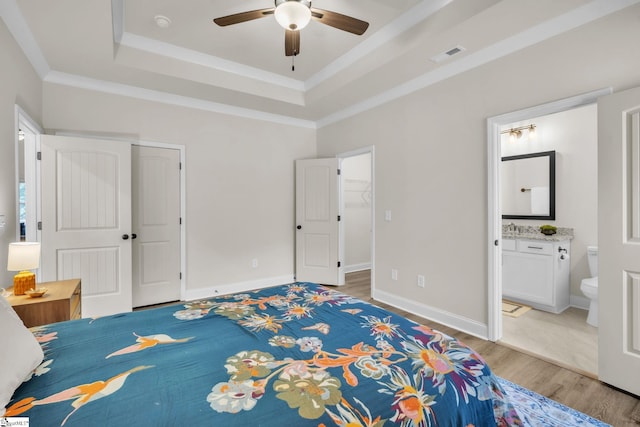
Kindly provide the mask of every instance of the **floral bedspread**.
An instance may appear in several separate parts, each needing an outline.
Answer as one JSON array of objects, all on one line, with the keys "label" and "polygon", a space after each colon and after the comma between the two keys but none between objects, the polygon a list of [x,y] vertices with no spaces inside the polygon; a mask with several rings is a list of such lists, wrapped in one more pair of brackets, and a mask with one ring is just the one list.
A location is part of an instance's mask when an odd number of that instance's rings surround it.
[{"label": "floral bedspread", "polygon": [[309,283],[298,283],[236,294],[162,308],[48,325],[33,330],[45,350],[45,360],[34,372],[32,378],[18,389],[3,416],[28,417],[31,426],[145,425],[162,426],[195,425],[238,426],[369,426],[501,426],[522,425],[519,418],[490,369],[476,352],[449,336],[329,288]]}]

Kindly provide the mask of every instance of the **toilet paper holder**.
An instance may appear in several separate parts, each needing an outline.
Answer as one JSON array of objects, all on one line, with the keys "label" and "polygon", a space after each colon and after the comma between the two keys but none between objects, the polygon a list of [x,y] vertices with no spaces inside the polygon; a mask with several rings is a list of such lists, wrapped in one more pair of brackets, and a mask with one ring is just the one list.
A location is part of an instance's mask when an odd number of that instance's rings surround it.
[{"label": "toilet paper holder", "polygon": [[568,249],[564,248],[560,246],[558,247],[558,251],[560,254],[560,259],[563,260],[567,258],[568,256]]}]

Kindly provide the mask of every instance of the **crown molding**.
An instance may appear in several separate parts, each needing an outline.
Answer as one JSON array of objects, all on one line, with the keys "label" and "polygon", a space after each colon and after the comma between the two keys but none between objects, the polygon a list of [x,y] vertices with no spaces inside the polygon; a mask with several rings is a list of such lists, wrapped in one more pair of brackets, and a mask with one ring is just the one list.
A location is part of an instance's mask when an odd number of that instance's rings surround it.
[{"label": "crown molding", "polygon": [[45,58],[23,16],[17,5],[15,0],[2,0],[0,3],[0,16],[18,44],[38,75],[41,79],[49,73],[50,67]]},{"label": "crown molding", "polygon": [[[38,74],[46,82],[80,88],[190,108],[305,128],[316,129],[335,123],[392,101],[434,84],[568,31],[638,3],[640,0],[595,0],[564,14],[537,25],[511,37],[475,52],[471,52],[454,61],[402,84],[321,118],[316,121],[269,113],[253,109],[237,107],[225,104],[117,83],[51,70],[17,5],[15,0],[1,0],[0,5],[0,16]],[[114,26],[114,34],[121,40],[125,39],[124,28]],[[112,4],[121,7],[124,0],[112,0]],[[418,6],[424,7],[426,0]],[[440,0],[440,5],[448,1]],[[410,19],[404,15],[400,19]],[[373,43],[380,43],[374,39]]]},{"label": "crown molding", "polygon": [[424,0],[360,43],[354,48],[337,59],[309,78],[305,83],[305,89],[309,90],[336,75],[386,43],[392,40],[404,32],[409,30],[453,1],[454,0]]},{"label": "crown molding", "polygon": [[640,2],[640,0],[594,0],[571,11],[530,28],[520,33],[480,50],[464,56],[459,59],[379,94],[344,109],[331,114],[317,121],[317,127],[320,128],[343,120],[392,101],[472,69],[581,26]]},{"label": "crown molding", "polygon": [[172,105],[229,115],[287,125],[306,128],[315,129],[317,125],[312,121],[299,119],[287,116],[268,113],[261,111],[233,106],[184,96],[117,83],[51,70],[43,80],[48,83],[56,84],[115,95]]}]

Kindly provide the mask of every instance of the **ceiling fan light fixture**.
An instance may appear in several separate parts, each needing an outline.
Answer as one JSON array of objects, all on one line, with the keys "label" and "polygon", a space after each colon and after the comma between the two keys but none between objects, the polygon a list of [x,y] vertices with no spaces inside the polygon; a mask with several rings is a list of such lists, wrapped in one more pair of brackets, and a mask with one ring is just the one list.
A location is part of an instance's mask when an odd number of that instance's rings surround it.
[{"label": "ceiling fan light fixture", "polygon": [[288,30],[301,30],[310,22],[311,18],[310,1],[301,0],[303,1],[295,0],[285,0],[285,1],[278,3],[274,14],[277,21],[282,27]]}]

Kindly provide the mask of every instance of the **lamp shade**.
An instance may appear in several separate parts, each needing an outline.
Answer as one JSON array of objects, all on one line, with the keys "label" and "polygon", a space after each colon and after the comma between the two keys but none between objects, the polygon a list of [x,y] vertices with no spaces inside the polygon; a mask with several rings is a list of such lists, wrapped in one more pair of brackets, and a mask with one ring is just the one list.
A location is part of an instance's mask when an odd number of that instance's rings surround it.
[{"label": "lamp shade", "polygon": [[311,20],[311,12],[310,8],[301,2],[288,0],[282,3],[277,6],[274,14],[277,21],[282,27],[288,30],[300,30],[306,26]]},{"label": "lamp shade", "polygon": [[9,244],[7,270],[10,271],[19,271],[36,269],[39,267],[40,259],[40,252],[41,246],[39,242],[15,242]]}]

